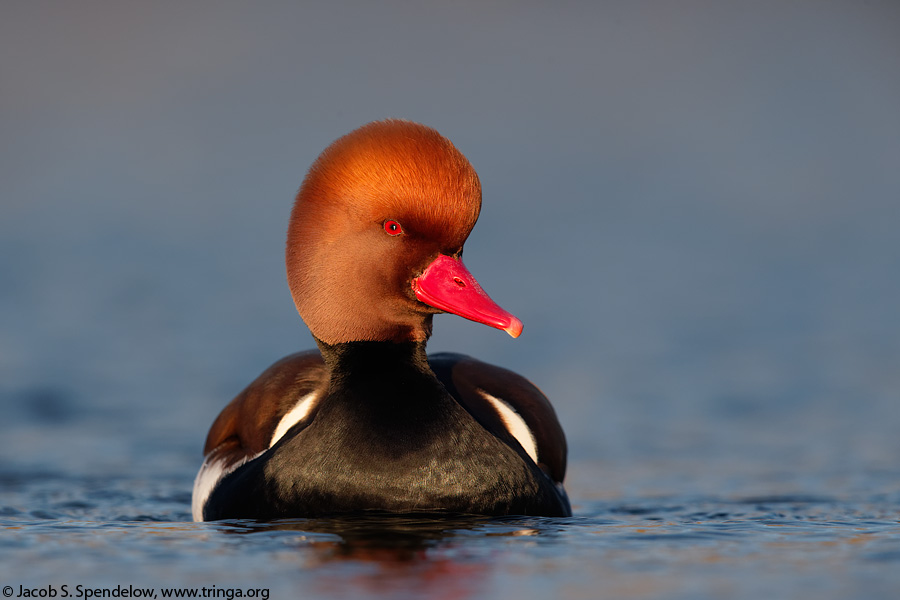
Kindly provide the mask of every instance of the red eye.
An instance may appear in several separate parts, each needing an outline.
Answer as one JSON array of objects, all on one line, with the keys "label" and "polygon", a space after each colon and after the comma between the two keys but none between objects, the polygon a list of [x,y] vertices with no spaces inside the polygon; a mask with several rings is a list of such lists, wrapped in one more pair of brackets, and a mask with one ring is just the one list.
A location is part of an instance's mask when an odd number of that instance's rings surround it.
[{"label": "red eye", "polygon": [[401,226],[397,221],[389,220],[384,222],[384,228],[385,232],[392,236],[400,235],[403,231]]}]

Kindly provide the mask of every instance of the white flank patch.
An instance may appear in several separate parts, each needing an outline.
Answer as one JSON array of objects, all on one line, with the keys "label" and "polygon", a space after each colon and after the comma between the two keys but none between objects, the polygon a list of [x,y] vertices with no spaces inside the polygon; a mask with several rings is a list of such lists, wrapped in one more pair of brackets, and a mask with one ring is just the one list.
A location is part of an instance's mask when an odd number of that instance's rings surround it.
[{"label": "white flank patch", "polygon": [[512,407],[502,400],[491,395],[482,390],[478,390],[481,395],[492,404],[499,414],[506,428],[509,432],[520,444],[533,461],[537,464],[538,456],[536,442],[533,434],[522,418]]},{"label": "white flank patch", "polygon": [[224,459],[220,458],[211,460],[207,457],[195,479],[192,498],[192,515],[195,522],[203,522],[203,510],[208,499],[218,483],[227,475],[245,463],[257,457],[261,453],[241,459],[226,469],[224,465]]},{"label": "white flank patch", "polygon": [[314,406],[317,399],[316,392],[312,392],[302,397],[293,408],[284,415],[278,424],[273,434],[269,444],[270,448],[290,430],[295,425],[307,416]]}]

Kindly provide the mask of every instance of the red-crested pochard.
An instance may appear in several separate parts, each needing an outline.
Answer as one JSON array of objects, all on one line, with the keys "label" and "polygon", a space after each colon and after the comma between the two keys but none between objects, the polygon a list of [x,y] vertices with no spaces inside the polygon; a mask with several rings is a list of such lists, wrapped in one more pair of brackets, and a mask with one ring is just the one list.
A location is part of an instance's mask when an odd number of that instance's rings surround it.
[{"label": "red-crested pochard", "polygon": [[298,193],[290,219],[286,251],[287,277],[296,307],[318,343],[318,350],[296,353],[275,363],[227,405],[212,425],[205,443],[205,460],[195,481],[192,509],[195,521],[229,518],[277,519],[370,511],[566,516],[572,513],[562,484],[566,466],[566,439],[550,402],[530,381],[510,371],[458,354],[425,355],[434,313],[449,312],[519,336],[523,323],[493,302],[461,262],[463,246],[479,216],[482,195],[478,176],[465,157],[434,129],[404,120],[372,122],[333,142],[313,164]]}]

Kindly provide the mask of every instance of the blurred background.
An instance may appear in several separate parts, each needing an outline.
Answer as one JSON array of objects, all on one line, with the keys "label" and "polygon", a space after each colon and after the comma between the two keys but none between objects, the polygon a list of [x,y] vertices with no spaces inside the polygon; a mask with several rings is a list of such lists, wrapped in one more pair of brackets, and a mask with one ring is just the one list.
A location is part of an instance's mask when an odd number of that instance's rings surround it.
[{"label": "blurred background", "polygon": [[0,467],[4,472],[133,473],[163,473],[189,492],[207,429],[222,406],[273,361],[314,344],[293,307],[284,277],[283,246],[291,202],[308,166],[332,140],[371,120],[397,116],[429,124],[451,139],[478,169],[485,193],[482,216],[467,245],[466,263],[492,297],[525,321],[520,339],[450,316],[438,317],[430,349],[461,351],[524,373],[552,398],[570,439],[570,494],[576,507],[590,499],[662,494],[900,495],[900,276],[900,3],[885,1],[641,2],[47,2],[3,3],[0,37]]}]

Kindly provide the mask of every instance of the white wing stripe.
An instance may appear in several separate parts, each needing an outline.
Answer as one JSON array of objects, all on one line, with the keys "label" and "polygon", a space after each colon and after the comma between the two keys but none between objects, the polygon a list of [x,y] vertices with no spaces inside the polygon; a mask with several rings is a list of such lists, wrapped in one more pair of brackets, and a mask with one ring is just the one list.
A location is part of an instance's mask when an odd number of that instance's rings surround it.
[{"label": "white wing stripe", "polygon": [[293,408],[284,415],[278,424],[273,434],[269,444],[270,448],[295,425],[308,415],[314,406],[317,399],[317,392],[312,392],[302,397]]},{"label": "white wing stripe", "polygon": [[520,444],[529,456],[537,463],[538,457],[536,441],[534,435],[520,415],[508,404],[502,400],[491,395],[482,390],[478,390],[481,395],[491,403],[500,416],[506,428],[509,432]]}]

